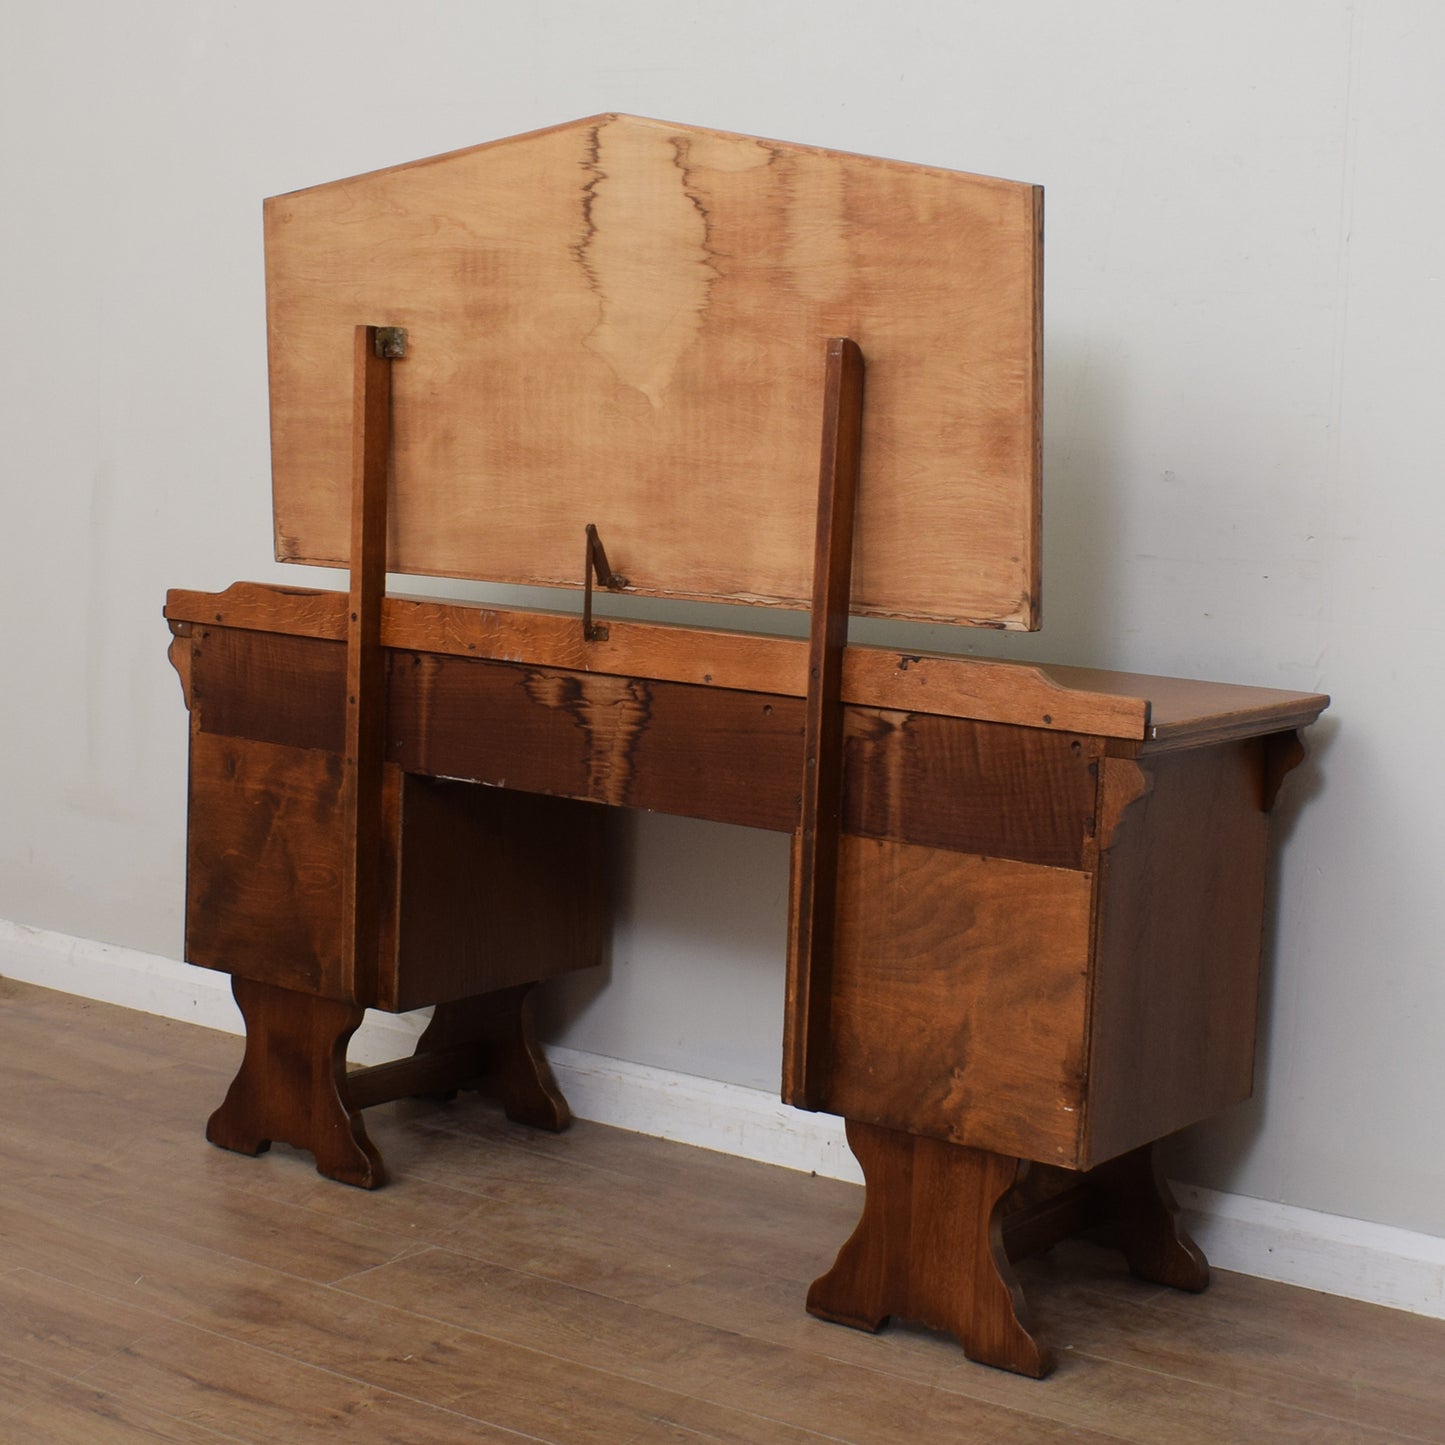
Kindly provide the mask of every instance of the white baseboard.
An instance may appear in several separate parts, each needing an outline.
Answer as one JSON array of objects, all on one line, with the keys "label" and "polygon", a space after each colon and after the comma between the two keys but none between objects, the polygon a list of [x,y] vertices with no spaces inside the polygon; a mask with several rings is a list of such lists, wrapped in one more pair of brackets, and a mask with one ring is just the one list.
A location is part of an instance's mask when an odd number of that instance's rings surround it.
[{"label": "white baseboard", "polygon": [[1445,1320],[1445,1239],[1381,1224],[1177,1183],[1172,1186],[1189,1228],[1210,1262],[1220,1268]]},{"label": "white baseboard", "polygon": [[[1216,1267],[1438,1318],[1445,1318],[1445,1238],[1177,1183],[1174,1189],[1200,1246]],[[554,1046],[547,1053],[576,1117],[855,1183],[861,1179],[837,1118],[793,1111],[765,1092]],[[242,1030],[226,976],[154,955],[0,920],[0,976],[234,1033]],[[425,1016],[370,1014],[353,1042],[349,1057],[361,1063],[383,1062],[409,1053],[424,1026]]]},{"label": "white baseboard", "polygon": [[[832,1116],[797,1112],[768,1092],[550,1045],[545,1052],[575,1117],[859,1184],[863,1177],[846,1143],[842,1121]],[[0,920],[0,976],[235,1034],[245,1031],[226,975],[156,955]],[[347,1051],[351,1062],[374,1065],[411,1053],[431,1012],[397,1015],[370,1011]]]},{"label": "white baseboard", "polygon": [[862,1173],[847,1144],[842,1120],[834,1116],[796,1111],[770,1092],[551,1046],[546,1052],[565,1096],[577,1117],[762,1162],[862,1184]]}]

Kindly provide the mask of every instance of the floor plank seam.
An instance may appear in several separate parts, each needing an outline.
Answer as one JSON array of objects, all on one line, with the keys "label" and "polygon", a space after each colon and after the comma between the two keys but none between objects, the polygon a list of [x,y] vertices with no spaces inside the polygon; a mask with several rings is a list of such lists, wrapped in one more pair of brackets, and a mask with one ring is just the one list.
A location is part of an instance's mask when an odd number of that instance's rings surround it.
[{"label": "floor plank seam", "polygon": [[[22,1370],[37,1373],[61,1384],[73,1385],[93,1398],[119,1404],[121,1396],[88,1383],[81,1377],[5,1353],[3,1358],[11,1361]],[[196,1423],[153,1404],[143,1406],[147,1412],[191,1429],[200,1429],[206,1432],[207,1437],[219,1441],[229,1441],[236,1445],[255,1445],[245,1437],[227,1434]],[[0,1406],[0,1414],[21,1420],[34,1417],[42,1405],[22,1405],[14,1409]],[[113,1411],[108,1418],[124,1423]]]},{"label": "floor plank seam", "polygon": [[378,1139],[397,1167],[394,1187],[375,1197],[319,1180],[308,1156],[279,1148],[264,1163],[224,1154],[201,1142],[204,1111],[181,1107],[205,1085],[195,1025],[148,1032],[146,1020],[101,1006],[77,1011],[57,996],[42,1008],[0,1010],[0,1078],[22,1102],[0,1129],[0,1153],[10,1185],[0,1211],[0,1315],[13,1321],[1,1352],[0,1441],[10,1420],[24,1440],[201,1440],[277,1445],[305,1428],[356,1429],[358,1438],[545,1442],[682,1440],[832,1445],[969,1439],[1161,1442],[1292,1438],[1445,1443],[1445,1325],[1223,1272],[1202,1300],[1131,1286],[1118,1261],[1084,1245],[1032,1266],[1025,1284],[1061,1358],[1054,1378],[1034,1384],[975,1365],[915,1326],[896,1326],[876,1339],[806,1318],[802,1305],[813,1249],[862,1198],[855,1185],[809,1190],[808,1178],[590,1124],[558,1138],[516,1133],[488,1103],[377,1112]]},{"label": "floor plank seam", "polygon": [[[192,1314],[173,1315],[147,1304],[117,1300],[78,1284],[21,1266],[9,1273],[20,1273],[86,1295],[104,1304],[118,1304],[154,1318],[158,1326],[177,1326],[245,1350],[281,1360],[373,1392],[445,1414],[544,1445],[566,1445],[561,1441],[519,1430],[483,1415],[474,1414],[448,1404],[371,1380],[359,1374],[326,1366],[306,1357],[288,1353],[197,1321]],[[387,1306],[459,1334],[537,1355],[575,1369],[579,1362],[465,1326],[394,1306]],[[59,1371],[17,1360],[25,1368],[33,1368],[98,1395],[106,1396],[110,1393],[88,1383],[85,1377],[126,1352],[153,1331],[143,1331],[127,1343],[116,1347],[78,1373]],[[658,1394],[683,1401],[694,1397],[673,1388],[638,1379],[593,1365],[584,1365],[588,1371],[641,1385]],[[262,1266],[255,1266],[320,1291],[333,1291],[345,1299],[367,1299],[335,1288],[328,1283],[313,1281]],[[740,1416],[785,1426],[789,1423],[754,1410],[713,1402]],[[195,1423],[152,1405],[146,1408],[189,1427]],[[655,1415],[656,1421],[699,1435],[676,1419]],[[839,1441],[841,1437],[806,1429],[806,1434],[821,1441]],[[221,1439],[247,1439],[243,1437],[216,1436]]]},{"label": "floor plank seam", "polygon": [[[624,1381],[656,1393],[681,1400],[698,1399],[734,1413],[799,1431],[822,1441],[836,1441],[848,1445],[846,1438],[795,1424],[750,1408],[719,1399],[685,1392],[673,1386],[658,1383],[641,1375],[585,1362],[469,1325],[462,1325],[418,1308],[406,1311],[437,1327],[473,1336],[508,1349],[525,1351],[573,1370],[582,1369],[595,1374]],[[555,1286],[559,1283],[545,1276],[531,1274],[489,1261],[481,1262]],[[336,1285],[326,1285],[345,1298],[375,1303],[371,1296],[351,1292]],[[579,1293],[620,1304],[630,1303],[575,1286],[564,1286]],[[682,1317],[668,1315],[685,1323],[695,1323]],[[668,1424],[679,1423],[669,1418]],[[732,1331],[718,1331],[734,1335]]]},{"label": "floor plank seam", "polygon": [[[1036,1410],[1001,1404],[996,1400],[939,1385],[934,1387],[923,1385],[917,1378],[901,1376],[885,1367],[864,1365],[809,1348],[782,1345],[765,1337],[713,1324],[703,1324],[672,1312],[623,1300],[578,1285],[560,1285],[579,1294],[630,1307],[647,1309],[670,1320],[734,1339],[744,1340],[772,1351],[795,1356],[854,1372],[864,1372],[884,1380],[899,1381],[930,1392],[934,1389],[979,1408],[1006,1411],[1023,1419],[1051,1423],[1070,1423]],[[593,1365],[468,1326],[459,1326],[454,1322],[419,1309],[413,1311],[433,1324],[446,1328],[469,1330],[504,1346],[527,1349],[552,1359],[570,1368],[584,1368],[615,1376],[632,1384],[681,1396],[681,1392],[647,1378],[640,1373]],[[799,1430],[847,1445],[850,1438],[835,1435],[742,1407],[713,1392],[702,1394],[693,1391],[692,1396],[720,1408],[748,1414],[794,1430]],[[478,1262],[555,1287],[562,1283],[549,1277],[518,1270],[494,1260],[484,1260],[467,1255]],[[996,1387],[986,1366],[975,1366],[981,1371],[980,1384]],[[370,1296],[359,1294],[353,1298],[369,1300]]]},{"label": "floor plank seam", "polygon": [[406,1392],[372,1382],[359,1375],[325,1366],[308,1359],[189,1320],[176,1322],[182,1326],[240,1349],[285,1362],[290,1365],[369,1391],[379,1397],[402,1401],[474,1424],[480,1424],[537,1445],[565,1445],[565,1443],[500,1424]]},{"label": "floor plank seam", "polygon": [[1070,1352],[1080,1359],[1086,1359],[1110,1368],[1126,1370],[1181,1384],[1237,1400],[1246,1410],[1251,1400],[1263,1400],[1278,1408],[1306,1418],[1326,1421],[1346,1428],[1369,1429],[1402,1441],[1420,1442],[1424,1445],[1439,1445],[1440,1437],[1431,1438],[1406,1434],[1356,1419],[1347,1418],[1281,1400],[1269,1394],[1247,1395],[1226,1386],[1169,1371],[1112,1359],[1106,1354],[1071,1345]]},{"label": "floor plank seam", "polygon": [[[1257,1364],[1254,1368],[1293,1382],[1306,1389],[1319,1387],[1322,1383],[1339,1384],[1333,1377],[1322,1377],[1317,1373],[1308,1373],[1295,1366],[1271,1360],[1266,1364]],[[1130,1362],[1112,1355],[1108,1348],[1096,1347],[1079,1351],[1119,1367],[1131,1367]],[[1195,1382],[1195,1376],[1168,1370],[1160,1369],[1153,1372],[1169,1378],[1175,1378]],[[1115,1304],[1102,1291],[1084,1291],[1104,1307]],[[1355,1418],[1318,1411],[1345,1424],[1357,1424],[1362,1423]],[[1166,1311],[1171,1317],[1182,1320],[1191,1318],[1188,1310],[1180,1308]],[[1060,1310],[1055,1312],[1055,1319],[1061,1320],[1069,1317],[1070,1311]],[[1275,1403],[1287,1406],[1289,1402],[1270,1395],[1265,1395],[1261,1398],[1272,1398]],[[1358,1382],[1352,1382],[1352,1387],[1358,1391]],[[1144,1308],[1154,1308],[1151,1300]]]}]

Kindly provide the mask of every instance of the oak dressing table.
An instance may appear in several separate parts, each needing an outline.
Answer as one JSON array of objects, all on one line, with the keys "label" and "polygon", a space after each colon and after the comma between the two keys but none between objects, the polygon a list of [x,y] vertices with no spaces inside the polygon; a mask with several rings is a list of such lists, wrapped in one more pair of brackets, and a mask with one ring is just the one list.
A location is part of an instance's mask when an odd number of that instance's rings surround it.
[{"label": "oak dressing table", "polygon": [[[171,591],[165,607],[191,720],[186,957],[229,974],[248,1030],[242,1067],[206,1132],[217,1145],[256,1154],[277,1138],[312,1152],[323,1174],[369,1188],[386,1177],[362,1119],[366,1106],[411,1093],[492,1087],[512,1118],[556,1130],[569,1114],[530,1031],[526,996],[539,981],[603,961],[608,933],[607,807],[645,808],[783,831],[794,840],[782,1092],[793,1105],[842,1115],[868,1182],[861,1224],[807,1298],[813,1314],[873,1330],[894,1313],[954,1333],[972,1358],[1036,1376],[1049,1368],[1008,1261],[1087,1225],[1109,1224],[1137,1275],[1193,1290],[1208,1278],[1156,1168],[1155,1142],[1250,1095],[1271,805],[1326,697],[848,645],[850,613],[1028,630],[1039,621],[1041,193],[1035,187],[621,116],[605,116],[273,199],[265,211],[276,556],[350,569],[347,593],[240,582],[222,593]],[[812,610],[808,639],[602,617],[593,594],[607,592]],[[559,612],[386,594],[387,571],[581,589],[581,607]],[[345,1047],[368,1007],[401,1011],[436,1008],[414,1058],[348,1073]]]}]

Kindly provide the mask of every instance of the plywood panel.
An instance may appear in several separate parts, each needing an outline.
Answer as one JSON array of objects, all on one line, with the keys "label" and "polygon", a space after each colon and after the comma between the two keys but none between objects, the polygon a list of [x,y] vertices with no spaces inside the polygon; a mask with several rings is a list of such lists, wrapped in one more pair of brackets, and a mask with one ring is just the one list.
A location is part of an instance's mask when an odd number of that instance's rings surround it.
[{"label": "plywood panel", "polygon": [[346,560],[352,327],[364,323],[406,326],[411,350],[394,368],[395,462],[392,569],[556,586],[581,583],[584,524],[597,523],[613,565],[644,593],[804,606],[809,595],[826,339],[853,336],[868,360],[853,610],[1022,628],[1037,625],[1039,484],[1038,429],[1040,194],[1033,186],[626,117],[605,116],[271,199],[266,217],[276,549],[283,560],[340,564]]}]

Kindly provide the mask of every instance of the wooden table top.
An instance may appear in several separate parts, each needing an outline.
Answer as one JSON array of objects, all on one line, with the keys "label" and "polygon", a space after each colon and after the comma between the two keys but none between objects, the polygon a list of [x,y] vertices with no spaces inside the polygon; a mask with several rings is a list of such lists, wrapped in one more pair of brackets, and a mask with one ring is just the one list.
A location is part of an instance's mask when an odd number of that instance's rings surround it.
[{"label": "wooden table top", "polygon": [[[1327,695],[1064,666],[906,652],[879,646],[848,645],[845,655],[842,698],[848,704],[964,717],[1120,739],[1150,751],[1293,729],[1311,724],[1330,702]],[[586,643],[577,614],[404,596],[386,597],[381,637],[386,647],[795,697],[806,695],[807,643],[802,639],[672,624],[611,619],[607,641]],[[347,633],[345,593],[240,582],[220,593],[172,589],[164,613],[173,624],[216,625],[343,641]]]}]

